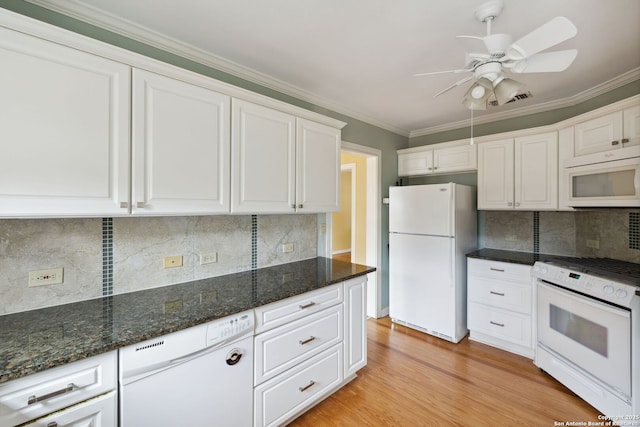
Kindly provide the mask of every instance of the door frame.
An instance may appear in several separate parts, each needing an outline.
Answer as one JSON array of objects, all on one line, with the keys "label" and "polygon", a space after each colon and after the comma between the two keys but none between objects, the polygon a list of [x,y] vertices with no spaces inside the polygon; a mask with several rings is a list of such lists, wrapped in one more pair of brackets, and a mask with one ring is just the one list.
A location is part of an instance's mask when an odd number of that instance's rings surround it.
[{"label": "door frame", "polygon": [[[382,254],[381,223],[382,211],[381,196],[382,192],[381,183],[382,170],[381,166],[382,154],[381,150],[353,143],[342,141],[341,152],[347,152],[366,157],[367,165],[367,198],[366,251],[366,264],[377,269],[368,275],[367,296],[367,317],[379,318],[383,316],[381,305],[381,276]],[[324,234],[325,240],[326,257],[331,257],[332,252],[331,231],[332,223],[331,212],[325,215],[326,230]]]}]

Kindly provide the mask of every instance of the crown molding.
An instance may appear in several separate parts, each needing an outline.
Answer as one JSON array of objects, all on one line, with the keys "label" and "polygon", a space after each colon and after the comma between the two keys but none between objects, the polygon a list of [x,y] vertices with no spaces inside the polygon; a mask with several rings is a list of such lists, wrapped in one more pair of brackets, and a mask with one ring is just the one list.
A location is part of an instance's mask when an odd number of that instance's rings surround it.
[{"label": "crown molding", "polygon": [[[471,123],[468,119],[410,131],[358,112],[352,109],[306,90],[255,70],[149,29],[96,8],[71,0],[62,1],[54,0],[25,0],[25,1],[92,25],[212,68],[281,93],[389,131],[405,137],[411,138],[468,127]],[[640,67],[571,97],[531,106],[518,108],[474,118],[473,122],[477,125],[573,106],[615,89],[640,78]]]},{"label": "crown molding", "polygon": [[[494,114],[484,115],[480,117],[474,117],[473,121],[474,125],[483,124],[508,119],[574,106],[581,103],[637,80],[640,79],[640,66],[608,81],[580,93],[571,97],[531,106],[512,109]],[[445,124],[413,131],[408,132],[410,138],[458,129],[470,126],[471,119],[466,119],[459,121]]]}]

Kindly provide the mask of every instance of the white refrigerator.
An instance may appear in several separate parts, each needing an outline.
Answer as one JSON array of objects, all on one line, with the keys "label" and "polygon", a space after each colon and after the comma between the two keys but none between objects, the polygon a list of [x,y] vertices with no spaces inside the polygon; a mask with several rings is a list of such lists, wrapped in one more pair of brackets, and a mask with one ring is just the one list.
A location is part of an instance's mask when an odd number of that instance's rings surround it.
[{"label": "white refrigerator", "polygon": [[477,229],[476,188],[452,183],[441,184],[389,187],[389,311],[392,321],[456,343],[467,334],[466,317],[466,253],[477,249]]}]

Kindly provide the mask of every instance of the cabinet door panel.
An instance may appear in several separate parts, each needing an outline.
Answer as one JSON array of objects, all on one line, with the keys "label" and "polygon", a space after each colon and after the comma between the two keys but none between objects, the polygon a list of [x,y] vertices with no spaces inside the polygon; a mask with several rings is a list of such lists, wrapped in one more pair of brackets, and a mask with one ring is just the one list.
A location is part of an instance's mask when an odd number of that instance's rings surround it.
[{"label": "cabinet door panel", "polygon": [[558,162],[557,133],[553,132],[545,134],[515,138],[515,209],[539,210],[548,209],[557,209],[558,203]]},{"label": "cabinet door panel", "polygon": [[513,194],[514,190],[513,178],[514,166],[513,161],[514,151],[512,138],[504,140],[495,141],[479,144],[478,149],[478,209],[512,209],[513,205]]},{"label": "cabinet door panel", "polygon": [[339,210],[340,190],[340,130],[308,120],[297,118],[297,135],[296,152],[297,162],[296,199],[298,212],[330,212]]},{"label": "cabinet door panel", "polygon": [[624,143],[624,147],[635,145],[640,145],[640,106],[636,106],[624,110],[623,115],[623,128],[624,126],[623,138],[628,139],[628,142]]},{"label": "cabinet door panel", "polygon": [[415,153],[406,153],[398,154],[398,176],[415,176],[433,173],[433,150],[424,151]]},{"label": "cabinet door panel", "polygon": [[434,160],[434,173],[440,173],[473,170],[477,169],[477,145],[464,145],[457,147],[452,147],[434,150],[433,154]]},{"label": "cabinet door panel", "polygon": [[295,187],[295,117],[281,112],[244,101],[234,99],[232,119],[232,212],[252,213],[257,212],[267,213],[294,212]]},{"label": "cabinet door panel", "polygon": [[134,70],[133,171],[133,202],[132,211],[135,215],[177,213],[187,214],[229,212],[230,174],[229,170],[230,148],[230,97],[204,88],[141,70]]},{"label": "cabinet door panel", "polygon": [[23,34],[0,28],[0,91],[2,98],[0,105],[0,134],[4,145],[0,165],[0,216],[90,215],[88,216],[128,214],[128,207],[120,203],[129,203],[130,68],[122,64]]},{"label": "cabinet door panel", "polygon": [[[620,141],[622,137],[622,112],[616,112],[586,122],[580,123],[575,126],[575,132],[574,155],[579,156],[620,148],[622,145]],[[618,141],[618,145],[612,145],[612,141]]]}]

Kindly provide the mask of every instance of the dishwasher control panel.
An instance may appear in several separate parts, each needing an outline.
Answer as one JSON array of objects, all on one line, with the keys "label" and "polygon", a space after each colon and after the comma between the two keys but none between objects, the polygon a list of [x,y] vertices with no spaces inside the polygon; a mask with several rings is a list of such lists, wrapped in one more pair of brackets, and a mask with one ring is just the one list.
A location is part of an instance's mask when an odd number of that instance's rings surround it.
[{"label": "dishwasher control panel", "polygon": [[242,336],[253,335],[255,319],[253,311],[247,311],[212,322],[207,325],[206,344],[208,346],[214,345],[225,340]]}]

